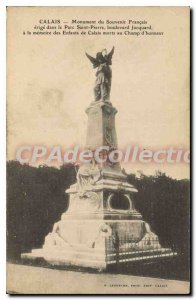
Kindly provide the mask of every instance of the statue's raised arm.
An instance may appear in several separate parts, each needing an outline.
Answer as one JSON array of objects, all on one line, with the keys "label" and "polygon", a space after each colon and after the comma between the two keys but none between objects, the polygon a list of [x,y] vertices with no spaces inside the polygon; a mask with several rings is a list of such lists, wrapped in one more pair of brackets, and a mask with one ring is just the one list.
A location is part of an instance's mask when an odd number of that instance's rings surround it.
[{"label": "statue's raised arm", "polygon": [[112,57],[114,53],[114,45],[113,47],[109,54],[108,55],[108,64],[110,64],[111,66],[112,62]]}]

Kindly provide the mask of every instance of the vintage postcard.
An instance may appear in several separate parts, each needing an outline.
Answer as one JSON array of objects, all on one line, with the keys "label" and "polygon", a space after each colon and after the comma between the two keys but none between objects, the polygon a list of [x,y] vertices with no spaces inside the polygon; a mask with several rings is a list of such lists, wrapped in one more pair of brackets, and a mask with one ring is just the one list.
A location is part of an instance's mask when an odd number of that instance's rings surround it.
[{"label": "vintage postcard", "polygon": [[7,7],[7,293],[12,294],[181,294],[190,294],[190,7]]}]

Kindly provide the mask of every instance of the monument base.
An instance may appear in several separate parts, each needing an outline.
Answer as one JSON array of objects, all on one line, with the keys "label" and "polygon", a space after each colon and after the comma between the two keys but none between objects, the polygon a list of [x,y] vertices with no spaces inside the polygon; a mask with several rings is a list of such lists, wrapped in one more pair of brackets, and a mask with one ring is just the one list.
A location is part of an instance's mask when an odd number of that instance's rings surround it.
[{"label": "monument base", "polygon": [[43,249],[36,249],[29,253],[23,253],[21,257],[24,259],[32,260],[42,259],[46,262],[53,266],[76,266],[80,267],[96,269],[101,270],[106,270],[109,265],[117,265],[126,263],[130,262],[154,262],[160,259],[165,259],[176,256],[178,253],[173,252],[168,248],[162,248],[158,250],[135,251],[125,252],[127,253],[121,252],[118,255],[118,259],[116,253],[110,254],[109,258],[101,251],[93,251],[88,249],[82,250],[84,251],[73,249],[75,250],[65,251],[54,249],[47,250]]},{"label": "monument base", "polygon": [[168,248],[162,248],[159,243],[158,238],[155,234],[151,232],[147,223],[142,220],[78,220],[65,220],[62,218],[61,222],[56,223],[53,230],[46,238],[42,249],[33,249],[31,253],[24,253],[20,256],[24,259],[29,259],[33,260],[42,259],[46,262],[54,266],[76,266],[104,270],[110,265],[117,265],[129,262],[153,261],[170,257],[177,255]]}]

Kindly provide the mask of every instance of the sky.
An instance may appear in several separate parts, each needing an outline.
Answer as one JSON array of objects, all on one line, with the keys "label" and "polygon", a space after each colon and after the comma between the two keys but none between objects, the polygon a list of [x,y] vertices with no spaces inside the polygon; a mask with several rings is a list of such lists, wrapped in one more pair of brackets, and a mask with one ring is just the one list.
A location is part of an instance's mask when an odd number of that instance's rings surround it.
[{"label": "sky", "polygon": [[[189,75],[190,71],[189,58],[189,13],[188,8],[163,7],[147,8],[132,7],[116,8],[107,7],[103,8],[76,8],[71,7],[67,8],[29,8],[9,8],[8,15],[7,53],[8,57],[7,72],[7,160],[15,159],[17,149],[22,145],[44,145],[50,148],[58,144],[64,149],[70,148],[74,145],[85,146],[87,123],[88,119],[85,110],[93,100],[93,89],[95,78],[95,73],[89,61],[85,56],[85,51],[93,56],[105,47],[109,50],[115,45],[112,68],[113,75],[112,79],[111,102],[118,111],[116,115],[116,128],[119,148],[123,148],[127,145],[137,145],[143,148],[160,149],[173,146],[177,148],[182,145],[185,149],[189,149],[189,109]],[[72,19],[83,20],[120,20],[124,19],[145,20],[152,26],[154,31],[164,31],[164,36],[98,36],[94,35],[82,36],[66,35],[38,36],[23,34],[23,31],[31,31],[34,25],[38,25],[40,19],[59,19],[70,23]],[[174,178],[189,178],[189,165],[185,163],[171,164],[149,164],[133,163],[124,165],[127,172],[136,172],[140,170],[147,174],[153,174],[157,169]]]}]

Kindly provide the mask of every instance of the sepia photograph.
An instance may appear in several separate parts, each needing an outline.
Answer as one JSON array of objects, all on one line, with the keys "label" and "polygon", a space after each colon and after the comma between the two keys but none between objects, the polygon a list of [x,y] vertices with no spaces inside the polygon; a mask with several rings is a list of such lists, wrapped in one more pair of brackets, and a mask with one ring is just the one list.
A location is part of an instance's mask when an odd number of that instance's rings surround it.
[{"label": "sepia photograph", "polygon": [[7,92],[7,150],[6,154],[7,218],[6,232],[7,264],[7,293],[26,295],[90,295],[189,295],[191,290],[190,283],[190,109],[190,33],[191,11],[189,6],[128,6],[124,7],[34,6],[8,6],[6,11],[7,17]]}]

